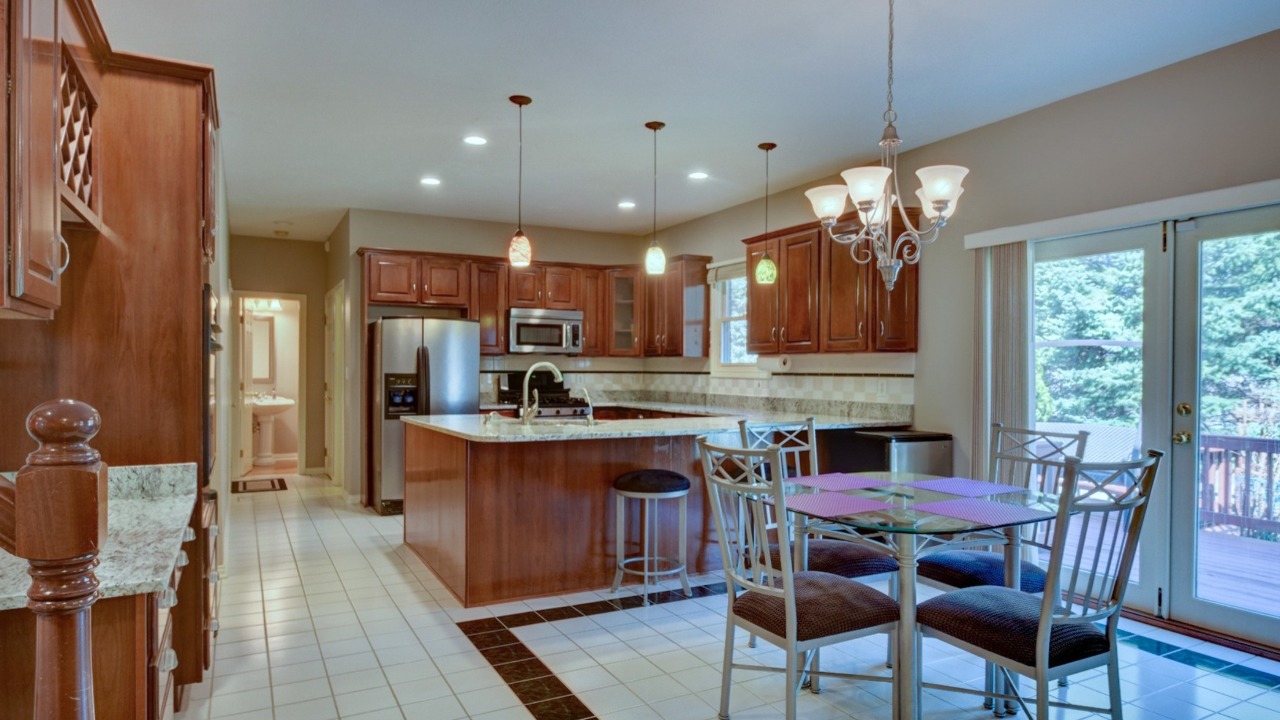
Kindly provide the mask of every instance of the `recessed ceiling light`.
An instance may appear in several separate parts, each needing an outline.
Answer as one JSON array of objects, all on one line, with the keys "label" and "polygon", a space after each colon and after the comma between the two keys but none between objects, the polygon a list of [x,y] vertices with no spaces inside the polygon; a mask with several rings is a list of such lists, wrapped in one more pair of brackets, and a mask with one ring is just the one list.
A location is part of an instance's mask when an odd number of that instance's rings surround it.
[{"label": "recessed ceiling light", "polygon": [[469,136],[464,138],[464,142],[468,144],[478,146],[487,144],[487,139],[479,136]]},{"label": "recessed ceiling light", "polygon": [[424,177],[419,181],[423,185],[432,186],[436,186],[441,184],[441,180],[439,178],[431,177]]},{"label": "recessed ceiling light", "polygon": [[618,207],[622,209],[634,209],[636,206],[636,202],[625,200],[618,203]]},{"label": "recessed ceiling light", "polygon": [[709,177],[708,173],[699,171],[689,173],[688,178],[695,180],[703,180]]}]

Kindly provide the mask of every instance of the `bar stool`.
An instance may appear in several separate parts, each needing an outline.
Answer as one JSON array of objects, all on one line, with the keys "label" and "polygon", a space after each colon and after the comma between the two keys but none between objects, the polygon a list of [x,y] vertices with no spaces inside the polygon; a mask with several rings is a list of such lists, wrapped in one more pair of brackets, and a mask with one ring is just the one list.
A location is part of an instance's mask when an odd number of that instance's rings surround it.
[{"label": "bar stool", "polygon": [[[687,499],[691,486],[690,480],[680,473],[663,469],[644,469],[626,473],[618,477],[613,484],[616,496],[616,571],[612,589],[615,593],[619,590],[624,573],[642,576],[642,592],[647,601],[650,578],[678,573],[686,596],[692,596],[686,571],[687,553]],[[659,525],[656,514],[658,500],[679,499],[679,534],[678,559],[659,556]],[[626,558],[625,553],[625,534],[626,502],[628,498],[644,501],[642,509],[642,547],[640,556]],[[629,567],[639,563],[640,569]],[[659,564],[668,566],[659,570]]]}]

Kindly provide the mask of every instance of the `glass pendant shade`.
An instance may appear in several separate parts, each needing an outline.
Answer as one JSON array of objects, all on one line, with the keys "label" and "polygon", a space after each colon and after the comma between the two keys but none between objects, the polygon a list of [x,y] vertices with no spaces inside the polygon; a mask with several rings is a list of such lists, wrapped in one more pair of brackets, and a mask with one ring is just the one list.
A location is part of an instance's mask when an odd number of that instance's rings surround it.
[{"label": "glass pendant shade", "polygon": [[892,173],[891,168],[880,166],[870,166],[849,169],[841,173],[841,177],[845,180],[849,195],[855,207],[862,203],[875,202],[881,198],[884,194],[886,183]]},{"label": "glass pendant shade", "polygon": [[666,258],[665,253],[662,248],[658,245],[655,239],[646,252],[644,263],[646,274],[653,275],[659,275],[664,273],[666,268]]},{"label": "glass pendant shade", "polygon": [[949,219],[954,213],[958,205],[958,197],[963,194],[963,189],[957,194],[956,199],[951,201],[943,212],[939,213],[933,206],[931,202],[926,199],[923,189],[916,189],[916,195],[921,203],[922,214],[927,218],[931,220],[937,219],[940,215],[945,219]]},{"label": "glass pendant shade", "polygon": [[511,238],[508,249],[508,256],[511,267],[527,267],[531,264],[532,254],[530,239],[524,234],[522,230],[517,230],[516,234]]},{"label": "glass pendant shade", "polygon": [[270,302],[267,309],[274,312],[282,311],[282,307],[281,302],[277,299],[272,298]]},{"label": "glass pendant shade", "polygon": [[754,272],[755,281],[759,284],[773,284],[776,282],[778,271],[776,264],[766,252],[757,263]]},{"label": "glass pendant shade", "polygon": [[839,185],[825,185],[806,190],[805,194],[811,202],[815,214],[824,222],[829,221],[833,222],[844,213],[848,196],[847,187]]},{"label": "glass pendant shade", "polygon": [[944,201],[950,203],[956,201],[962,191],[962,181],[969,171],[965,167],[953,165],[941,165],[922,168],[915,172],[921,182],[922,199],[931,206],[934,202]]}]

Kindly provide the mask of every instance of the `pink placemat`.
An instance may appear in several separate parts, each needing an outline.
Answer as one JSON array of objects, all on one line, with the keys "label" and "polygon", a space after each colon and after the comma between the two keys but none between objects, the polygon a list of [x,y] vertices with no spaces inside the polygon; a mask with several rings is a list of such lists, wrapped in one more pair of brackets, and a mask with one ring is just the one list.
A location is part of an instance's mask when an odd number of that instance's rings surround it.
[{"label": "pink placemat", "polygon": [[818,492],[820,493],[789,496],[786,500],[788,509],[819,517],[832,518],[865,512],[888,509],[893,506],[880,501],[831,492]]},{"label": "pink placemat", "polygon": [[891,484],[890,482],[843,473],[827,473],[817,475],[792,478],[790,482],[822,490],[835,491],[862,489],[885,486]]},{"label": "pink placemat", "polygon": [[1025,493],[1027,489],[1016,486],[980,481],[958,477],[945,478],[907,483],[906,486],[923,490],[967,497],[979,497],[1017,492]]},{"label": "pink placemat", "polygon": [[1007,504],[976,498],[959,498],[948,500],[919,504],[912,508],[917,511],[936,514],[983,524],[990,526],[1000,526],[1048,519],[1054,517],[1055,513],[1035,508]]}]

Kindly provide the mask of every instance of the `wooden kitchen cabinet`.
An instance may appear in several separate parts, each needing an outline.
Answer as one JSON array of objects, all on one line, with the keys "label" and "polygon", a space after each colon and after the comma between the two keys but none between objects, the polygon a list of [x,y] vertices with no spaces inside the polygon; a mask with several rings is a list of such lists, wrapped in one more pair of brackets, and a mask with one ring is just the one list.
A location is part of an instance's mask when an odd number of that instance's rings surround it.
[{"label": "wooden kitchen cabinet", "polygon": [[606,295],[605,270],[597,268],[581,268],[579,276],[579,291],[580,295],[579,306],[583,313],[583,341],[581,356],[601,356],[607,354],[606,332],[605,328],[607,312],[605,301]]},{"label": "wooden kitchen cabinet", "polygon": [[644,287],[640,267],[611,268],[605,272],[606,334],[606,345],[609,356],[640,356],[642,351],[641,334],[643,315]]},{"label": "wooden kitchen cabinet", "polygon": [[512,307],[571,310],[579,310],[579,277],[577,268],[551,265],[533,265],[526,268],[511,268],[509,274],[509,300]]},{"label": "wooden kitchen cabinet", "polygon": [[709,290],[706,279],[706,267],[711,258],[704,256],[681,255],[669,259],[664,274],[657,276],[647,276],[645,284],[643,350],[644,356],[667,356],[706,357],[708,352],[709,330],[708,320]]},{"label": "wooden kitchen cabinet", "polygon": [[480,321],[480,350],[482,355],[505,355],[507,348],[507,302],[509,264],[502,262],[471,262],[470,301],[468,307],[468,318]]},{"label": "wooden kitchen cabinet", "polygon": [[466,306],[470,298],[470,261],[454,257],[388,253],[368,253],[365,260],[366,270],[366,292],[369,303],[453,306]]},{"label": "wooden kitchen cabinet", "polygon": [[[887,291],[875,263],[861,264],[853,260],[849,246],[834,242],[824,231],[822,238],[820,297],[822,301],[820,343],[821,352],[915,352],[918,346],[918,265],[903,265],[893,291]],[[908,207],[908,216],[913,223],[919,221],[919,210]],[[857,229],[853,226],[845,226],[844,231]]]},{"label": "wooden kitchen cabinet", "polygon": [[[817,352],[819,347],[819,267],[821,230],[806,229],[799,231],[773,234],[748,242],[747,250],[748,304],[748,351],[759,354],[802,353]],[[756,283],[753,271],[766,250],[778,267],[777,281],[769,285]]]}]

